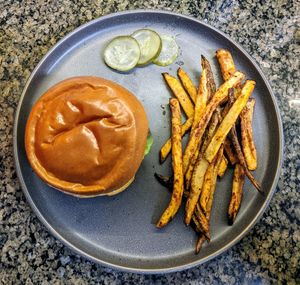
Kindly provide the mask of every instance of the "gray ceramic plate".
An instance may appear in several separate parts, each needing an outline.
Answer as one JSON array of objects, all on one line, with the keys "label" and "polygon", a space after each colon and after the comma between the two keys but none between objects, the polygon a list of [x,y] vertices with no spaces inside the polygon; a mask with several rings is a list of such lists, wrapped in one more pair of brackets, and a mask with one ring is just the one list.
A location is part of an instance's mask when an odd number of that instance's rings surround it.
[{"label": "gray ceramic plate", "polygon": [[[36,214],[54,236],[78,253],[101,264],[123,270],[148,273],[170,272],[198,265],[220,254],[241,239],[257,221],[265,209],[276,187],[282,158],[282,128],[278,108],[268,82],[256,64],[244,50],[221,32],[192,18],[172,13],[156,11],[131,11],[102,17],[80,27],[56,44],[41,61],[33,72],[24,89],[16,115],[14,134],[14,148],[17,171],[26,197]],[[201,54],[205,55],[211,62],[218,83],[221,82],[219,69],[214,57],[215,50],[221,47],[229,49],[232,53],[238,69],[246,72],[248,76],[256,81],[257,85],[253,95],[257,102],[255,111],[254,132],[258,155],[259,167],[254,173],[266,193],[264,197],[258,194],[250,184],[246,183],[242,205],[237,220],[233,226],[228,226],[226,215],[231,189],[232,170],[228,171],[225,177],[218,182],[211,222],[212,242],[205,245],[199,255],[193,254],[196,236],[192,229],[186,227],[183,223],[183,209],[164,230],[157,230],[154,225],[168,202],[170,194],[156,182],[153,175],[155,171],[165,174],[170,174],[170,159],[161,166],[158,160],[159,149],[169,135],[169,120],[168,99],[171,95],[162,78],[161,72],[168,72],[175,75],[179,65],[189,73],[196,85],[200,70],[199,63]],[[24,147],[24,131],[27,118],[31,108],[41,94],[54,84],[66,78],[80,75],[93,75],[107,78],[124,86],[133,92],[142,102],[148,115],[151,129],[155,142],[151,152],[144,160],[137,174],[135,181],[128,190],[114,197],[102,197],[87,199],[78,199],[59,192],[44,184],[33,172],[27,160]],[[175,36],[181,51],[176,63],[164,68],[153,65],[135,69],[125,74],[114,72],[105,65],[101,57],[104,47],[110,39],[118,35],[127,34],[144,27],[152,28],[161,34],[165,33]]]}]

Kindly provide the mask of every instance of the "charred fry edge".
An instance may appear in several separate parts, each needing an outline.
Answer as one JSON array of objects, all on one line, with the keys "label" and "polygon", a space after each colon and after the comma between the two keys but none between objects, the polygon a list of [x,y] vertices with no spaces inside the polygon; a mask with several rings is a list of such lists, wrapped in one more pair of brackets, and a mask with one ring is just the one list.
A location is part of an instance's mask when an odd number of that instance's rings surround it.
[{"label": "charred fry edge", "polygon": [[247,165],[249,170],[255,170],[257,167],[257,155],[253,135],[252,123],[255,100],[254,98],[250,98],[247,104],[241,113],[240,117],[242,144],[243,151]]},{"label": "charred fry edge", "polygon": [[217,175],[221,178],[222,177],[223,177],[227,169],[228,164],[228,160],[227,159],[224,155],[223,153],[222,159],[219,166]]}]

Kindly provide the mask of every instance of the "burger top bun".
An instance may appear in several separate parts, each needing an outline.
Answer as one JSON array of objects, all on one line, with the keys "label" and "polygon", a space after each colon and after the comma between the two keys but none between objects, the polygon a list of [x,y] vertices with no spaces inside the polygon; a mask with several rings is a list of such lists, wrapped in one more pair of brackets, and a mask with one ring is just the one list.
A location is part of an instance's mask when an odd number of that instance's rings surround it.
[{"label": "burger top bun", "polygon": [[142,105],[134,95],[121,86],[111,81],[96,77],[74,77],[58,83],[43,94],[33,107],[27,122],[25,136],[25,146],[28,159],[32,167],[39,177],[49,184],[58,189],[73,195],[83,197],[88,197],[100,195],[112,195],[123,191],[132,181],[143,159],[149,129],[146,114]]}]

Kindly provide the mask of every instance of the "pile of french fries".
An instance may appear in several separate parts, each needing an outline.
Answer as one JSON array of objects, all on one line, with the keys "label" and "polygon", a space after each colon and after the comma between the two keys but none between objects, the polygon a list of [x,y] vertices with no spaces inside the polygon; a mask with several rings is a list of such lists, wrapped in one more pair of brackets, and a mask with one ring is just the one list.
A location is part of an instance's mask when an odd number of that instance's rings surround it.
[{"label": "pile of french fries", "polygon": [[[219,49],[216,53],[224,82],[217,90],[210,64],[204,56],[201,57],[202,72],[199,81],[198,89],[194,86],[188,75],[182,68],[178,69],[178,79],[166,73],[162,74],[174,96],[169,102],[171,113],[171,136],[160,150],[160,162],[164,162],[171,151],[172,159],[173,177],[168,177],[155,174],[160,183],[172,190],[172,196],[169,204],[157,223],[158,229],[166,226],[176,214],[183,201],[185,201],[185,224],[193,226],[199,236],[196,245],[196,253],[200,252],[202,245],[206,240],[210,243],[210,220],[217,177],[222,177],[230,164],[234,167],[234,171],[228,215],[229,224],[233,224],[237,216],[241,204],[244,182],[246,176],[260,193],[262,188],[250,172],[257,168],[257,160],[256,149],[253,138],[252,123],[255,99],[250,97],[255,87],[255,80],[245,80],[245,74],[236,70],[232,56],[228,50]],[[182,137],[190,130],[188,141],[184,152],[182,148]],[[181,107],[187,118],[185,122],[181,124]]]}]

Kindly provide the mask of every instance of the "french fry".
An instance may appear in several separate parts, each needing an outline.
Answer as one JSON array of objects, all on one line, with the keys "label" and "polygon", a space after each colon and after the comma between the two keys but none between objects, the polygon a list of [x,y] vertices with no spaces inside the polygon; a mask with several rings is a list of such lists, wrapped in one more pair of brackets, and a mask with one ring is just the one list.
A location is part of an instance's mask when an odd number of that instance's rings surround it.
[{"label": "french fry", "polygon": [[235,220],[239,210],[241,203],[243,191],[244,182],[245,178],[244,169],[238,162],[235,166],[234,173],[233,177],[232,192],[231,198],[228,210],[228,214],[229,224],[233,224],[234,220]]},{"label": "french fry", "polygon": [[231,164],[231,165],[235,165],[238,161],[238,160],[235,153],[234,152],[231,145],[232,145],[230,140],[227,137],[224,142],[224,150]]},{"label": "french fry", "polygon": [[[207,232],[207,226],[205,226],[208,222],[205,216],[201,213],[199,216],[199,217],[194,214],[192,218],[195,225],[197,231],[205,234],[205,229]],[[165,187],[172,191],[173,185],[173,177],[169,177],[161,175],[157,173],[154,174],[154,175],[160,184]],[[187,198],[189,194],[187,191],[184,191],[183,196],[185,198]],[[209,236],[207,236],[207,239],[209,239]],[[204,226],[201,225],[204,224]]]},{"label": "french fry", "polygon": [[197,218],[199,222],[199,224],[198,226],[200,227],[201,231],[209,242],[210,240],[209,227],[209,223],[207,219],[205,214],[203,212],[199,205],[196,205],[194,215],[193,214],[193,220],[195,223],[195,219],[194,217],[198,217]]},{"label": "french fry", "polygon": [[227,135],[232,127],[235,123],[239,115],[246,104],[255,86],[255,81],[247,80],[242,89],[240,96],[236,100],[224,118],[219,127],[208,146],[205,152],[205,156],[208,161],[211,162],[217,153],[221,145],[224,141]]},{"label": "french fry", "polygon": [[210,216],[211,206],[212,208],[213,195],[216,185],[218,170],[220,164],[223,156],[223,146],[221,146],[217,154],[214,159],[209,166],[205,174],[203,185],[201,192],[201,195],[199,201],[201,208],[206,216]]},{"label": "french fry", "polygon": [[191,160],[194,155],[196,150],[199,146],[204,132],[210,120],[212,115],[215,110],[228,94],[228,90],[236,85],[244,79],[244,74],[238,71],[229,79],[229,80],[222,84],[220,88],[216,92],[208,104],[203,115],[200,120],[198,124],[194,130],[191,134],[183,157],[183,170],[185,175]]},{"label": "french fry", "polygon": [[213,173],[214,177],[212,187],[210,193],[210,197],[207,203],[206,215],[208,219],[209,220],[210,220],[211,210],[212,208],[214,195],[216,187],[218,171],[219,168],[223,157],[224,151],[224,147],[222,146],[219,151],[217,155],[216,166],[214,170],[215,170],[214,175]]},{"label": "french fry", "polygon": [[230,131],[230,137],[234,147],[236,151],[239,162],[239,163],[244,169],[244,171],[247,176],[256,189],[260,192],[261,192],[261,188],[260,184],[256,181],[252,174],[248,169],[247,164],[245,160],[244,155],[241,148],[237,135],[235,125],[234,125]]},{"label": "french fry", "polygon": [[[253,138],[252,123],[253,111],[255,103],[255,99],[250,98],[247,103],[240,115],[241,126],[242,146],[247,165],[249,170],[255,170],[257,166],[257,160],[256,149]],[[222,75],[224,80],[227,80],[235,71],[235,65],[232,57],[230,52],[224,49],[219,49],[216,53],[217,58],[221,68]],[[235,90],[235,98],[237,98],[236,94],[239,91]],[[229,150],[226,155],[230,156]]]},{"label": "french fry", "polygon": [[208,126],[203,136],[203,142],[201,148],[201,152],[203,153],[207,147],[214,134],[216,130],[220,120],[219,115],[220,110],[218,109],[216,109],[216,110],[213,114]]},{"label": "french fry", "polygon": [[[162,147],[161,146],[160,153],[160,163],[163,163],[167,157],[171,150],[171,146],[172,144],[171,139],[170,137]],[[193,122],[193,118],[189,118],[189,119],[185,121],[185,123],[181,125],[181,136],[183,137],[191,127]]]},{"label": "french fry", "polygon": [[225,81],[229,79],[235,72],[236,71],[234,62],[231,54],[228,50],[224,49],[218,49],[216,52],[216,56],[218,61],[220,65],[222,76],[224,80]]},{"label": "french fry", "polygon": [[[191,162],[189,165],[188,169],[185,174],[185,189],[190,189],[191,182],[192,176],[194,169],[195,163]],[[198,148],[196,151],[195,157],[197,158],[199,156],[199,152],[200,152]]]},{"label": "french fry", "polygon": [[223,177],[227,169],[228,164],[228,160],[227,159],[224,155],[225,154],[223,154],[218,170],[217,174],[220,178]]},{"label": "french fry", "polygon": [[[203,69],[200,79],[199,87],[195,105],[194,119],[191,131],[192,133],[198,124],[204,112],[206,107],[208,95],[207,82],[206,69]],[[189,165],[188,169],[185,174],[185,181],[186,189],[189,189],[193,170],[194,168],[195,161],[192,161]],[[199,152],[197,148],[195,156],[195,160],[197,159]]]},{"label": "french fry", "polygon": [[256,148],[254,143],[252,127],[253,111],[254,111],[255,99],[251,98],[248,101],[248,102],[241,113],[240,118],[242,145],[243,151],[247,165],[249,170],[255,170],[257,167],[257,157]]},{"label": "french fry", "polygon": [[[237,155],[238,160],[241,165],[244,169],[244,171],[247,176],[251,182],[259,192],[261,189],[260,185],[255,179],[252,174],[248,169],[246,161],[239,142],[236,130],[236,128],[235,124],[234,124],[229,133],[229,136],[231,140]],[[232,106],[234,103],[234,96],[232,92],[230,92],[229,95],[228,106]]]},{"label": "french fry", "polygon": [[181,133],[181,117],[180,106],[178,100],[173,97],[170,101],[170,105],[172,120],[171,118],[172,126],[172,164],[174,175],[173,190],[171,200],[168,206],[162,215],[156,226],[159,228],[166,226],[169,222],[175,215],[180,207],[184,190],[183,185],[183,179],[182,156]]},{"label": "french fry", "polygon": [[206,239],[204,235],[203,235],[201,232],[197,241],[195,249],[195,253],[198,254],[201,250],[202,246]]},{"label": "french fry", "polygon": [[207,79],[208,99],[207,97],[208,101],[209,101],[215,93],[216,91],[216,86],[214,78],[209,61],[202,55],[201,58],[201,63],[203,71],[205,68],[206,72]]},{"label": "french fry", "polygon": [[194,114],[194,118],[191,131],[193,132],[197,125],[198,125],[201,118],[205,111],[205,110],[207,103],[208,96],[207,81],[207,72],[205,68],[202,72],[200,79],[197,97],[196,98]]},{"label": "french fry", "polygon": [[[216,180],[218,170],[220,166],[221,161],[223,156],[222,153],[222,149],[220,149],[214,171],[213,176],[214,174],[215,179],[213,179],[213,183],[211,185],[210,194],[209,198],[207,202],[207,208],[206,213],[205,215],[209,225],[211,215],[211,211],[213,203],[214,193],[216,188],[216,184],[217,178]],[[196,254],[199,253],[206,238],[203,234],[200,233],[199,237],[196,244],[195,250]],[[198,202],[197,207],[201,209]],[[208,232],[209,237],[210,237],[210,233]]]},{"label": "french fry", "polygon": [[189,225],[197,203],[203,186],[204,177],[206,172],[209,165],[209,164],[202,154],[201,153],[198,157],[192,176],[191,183],[190,192],[186,203],[185,210],[185,221],[186,225]]},{"label": "french fry", "polygon": [[163,76],[168,85],[172,91],[172,92],[174,95],[179,101],[181,106],[188,118],[191,117],[193,117],[194,113],[194,108],[193,104],[181,84],[176,78],[172,76],[167,73],[162,73]]},{"label": "french fry", "polygon": [[177,73],[178,76],[184,88],[194,103],[195,103],[197,94],[197,90],[192,81],[188,75],[182,68],[178,68]]}]

